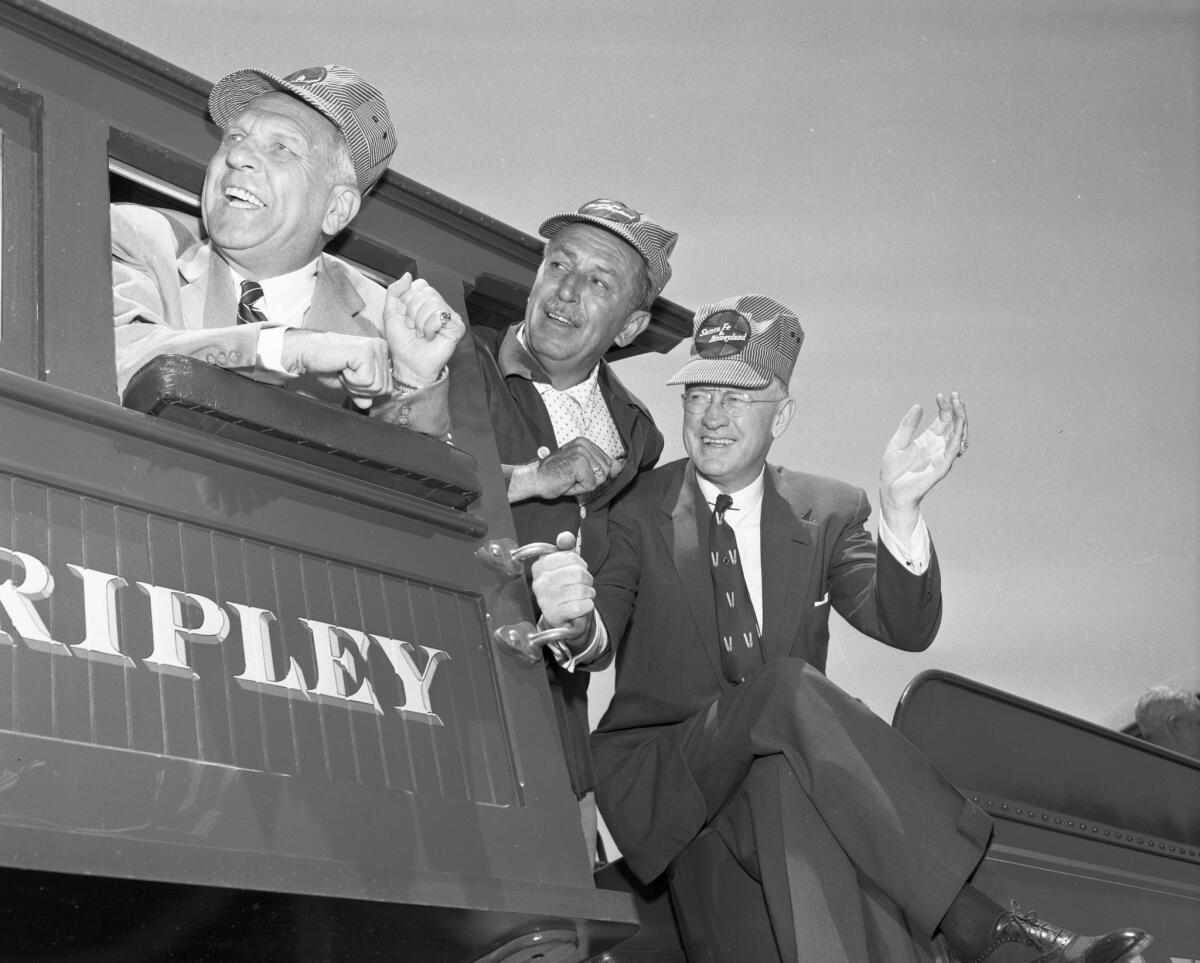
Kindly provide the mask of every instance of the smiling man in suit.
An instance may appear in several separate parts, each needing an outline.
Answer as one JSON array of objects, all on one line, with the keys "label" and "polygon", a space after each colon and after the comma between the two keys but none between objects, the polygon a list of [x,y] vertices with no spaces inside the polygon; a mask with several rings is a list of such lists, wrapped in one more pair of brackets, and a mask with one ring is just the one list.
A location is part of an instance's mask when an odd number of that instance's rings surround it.
[{"label": "smiling man in suit", "polygon": [[[599,808],[631,868],[645,882],[662,873],[703,830],[713,830],[748,876],[760,882],[779,957],[786,961],[903,961],[927,956],[930,936],[942,933],[955,960],[976,963],[1111,963],[1129,959],[1150,941],[1141,930],[1116,931],[1097,938],[1075,935],[997,905],[969,883],[990,839],[991,823],[890,726],[824,677],[832,609],[869,637],[903,650],[922,651],[933,641],[941,616],[940,570],[919,505],[968,447],[966,409],[957,393],[937,396],[937,417],[920,435],[921,407],[910,408],[886,447],[881,470],[879,542],[865,529],[870,509],[865,492],[839,481],[767,464],[768,452],[796,415],[787,387],[805,335],[794,311],[769,297],[748,294],[703,307],[696,314],[692,358],[670,381],[683,385],[683,441],[689,457],[644,474],[610,514],[610,552],[593,577],[579,557],[567,551],[538,559],[532,581],[546,624],[576,631],[568,643],[580,662],[602,668],[616,651],[615,695],[593,738]],[[723,957],[740,961],[749,934]]]},{"label": "smiling man in suit", "polygon": [[144,364],[160,354],[181,354],[236,371],[245,376],[338,403],[349,399],[384,420],[438,435],[449,430],[445,367],[466,325],[427,282],[404,276],[387,289],[322,251],[356,217],[363,197],[383,174],[396,146],[396,135],[381,93],[350,68],[331,65],[303,69],[281,78],[257,69],[237,70],[215,84],[208,109],[224,135],[207,168],[201,201],[203,221],[177,212],[127,204],[111,206],[115,343],[118,393]]}]

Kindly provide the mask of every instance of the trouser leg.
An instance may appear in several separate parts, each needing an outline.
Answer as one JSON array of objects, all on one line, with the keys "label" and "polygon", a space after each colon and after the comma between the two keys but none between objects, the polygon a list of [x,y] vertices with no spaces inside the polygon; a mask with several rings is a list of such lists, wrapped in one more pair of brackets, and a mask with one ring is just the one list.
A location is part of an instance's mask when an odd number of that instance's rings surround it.
[{"label": "trouser leg", "polygon": [[930,934],[981,858],[991,831],[991,821],[962,797],[904,737],[802,660],[784,659],[767,663],[743,683],[683,724],[682,743],[687,764],[704,797],[711,820],[739,789],[756,757],[783,754],[816,815],[859,874],[870,880],[926,934]]},{"label": "trouser leg", "polygon": [[761,883],[771,925],[782,963],[804,963],[818,960],[824,963],[860,963],[869,959],[860,904],[860,893],[855,869],[823,823],[808,797],[803,793],[784,755],[776,754],[755,759],[741,785],[711,824],[746,871]]}]

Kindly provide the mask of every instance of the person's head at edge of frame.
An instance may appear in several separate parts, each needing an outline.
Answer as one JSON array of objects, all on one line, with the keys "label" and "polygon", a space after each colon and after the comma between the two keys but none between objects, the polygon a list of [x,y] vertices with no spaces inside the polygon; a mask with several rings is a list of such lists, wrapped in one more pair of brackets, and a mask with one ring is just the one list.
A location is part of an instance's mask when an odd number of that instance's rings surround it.
[{"label": "person's head at edge of frame", "polygon": [[382,176],[396,147],[396,136],[383,95],[356,72],[344,66],[328,65],[298,70],[282,78],[254,68],[234,71],[215,84],[210,94],[209,112],[222,131],[222,140],[207,169],[202,196],[203,221],[214,248],[245,277],[259,281],[296,271],[316,258],[328,242],[353,220],[365,195]]},{"label": "person's head at edge of frame", "polygon": [[1194,693],[1173,686],[1159,685],[1148,690],[1140,697],[1135,710],[1135,718],[1143,739],[1154,744],[1200,760],[1200,698]]},{"label": "person's head at edge of frame", "polygon": [[683,444],[698,473],[729,495],[750,485],[761,473],[774,440],[785,433],[797,409],[788,387],[805,334],[796,314],[784,304],[764,295],[746,294],[699,307],[695,316],[691,360],[666,383],[683,385]]},{"label": "person's head at edge of frame", "polygon": [[538,231],[548,241],[528,299],[524,323],[526,349],[539,361],[555,388],[564,389],[582,383],[612,345],[626,346],[636,339],[650,321],[650,307],[672,276],[669,261],[679,235],[621,201],[600,198],[588,202],[574,212],[555,215],[543,222]]}]

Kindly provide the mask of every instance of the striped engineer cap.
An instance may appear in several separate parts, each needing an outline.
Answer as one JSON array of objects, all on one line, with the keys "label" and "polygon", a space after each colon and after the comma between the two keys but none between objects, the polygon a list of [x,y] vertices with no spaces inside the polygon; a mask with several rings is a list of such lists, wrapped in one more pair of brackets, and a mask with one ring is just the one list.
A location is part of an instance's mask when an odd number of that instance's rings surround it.
[{"label": "striped engineer cap", "polygon": [[385,170],[396,147],[396,137],[386,102],[378,89],[366,81],[353,69],[336,65],[300,69],[282,78],[254,68],[235,71],[217,82],[210,93],[209,110],[214,121],[224,129],[256,96],[275,91],[283,91],[302,100],[330,120],[345,137],[356,174],[358,190],[363,194],[369,191]]},{"label": "striped engineer cap", "polygon": [[695,316],[691,360],[666,383],[671,384],[701,384],[753,389],[766,387],[772,377],[778,377],[785,386],[789,383],[805,334],[795,312],[780,302],[764,295],[748,294],[728,298],[699,308]]},{"label": "striped engineer cap", "polygon": [[668,260],[678,239],[678,234],[662,226],[652,219],[620,201],[602,198],[587,202],[575,212],[555,215],[543,222],[538,231],[543,238],[551,239],[571,223],[586,223],[608,230],[634,247],[646,262],[648,273],[655,295],[659,294],[670,279],[672,271]]}]

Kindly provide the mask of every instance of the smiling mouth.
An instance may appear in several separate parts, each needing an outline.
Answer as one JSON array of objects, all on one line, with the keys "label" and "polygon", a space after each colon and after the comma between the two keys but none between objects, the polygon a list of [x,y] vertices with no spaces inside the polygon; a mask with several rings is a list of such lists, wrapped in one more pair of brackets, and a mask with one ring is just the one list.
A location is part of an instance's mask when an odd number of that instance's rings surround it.
[{"label": "smiling mouth", "polygon": [[725,438],[705,437],[701,439],[701,443],[706,446],[710,446],[725,447],[730,446],[735,442],[731,439]]},{"label": "smiling mouth", "polygon": [[579,323],[567,315],[550,310],[544,309],[543,312],[546,317],[555,324],[561,326],[571,328],[579,328]]},{"label": "smiling mouth", "polygon": [[248,190],[234,186],[225,187],[223,194],[225,201],[229,206],[240,209],[251,210],[261,209],[267,206],[265,202]]}]

